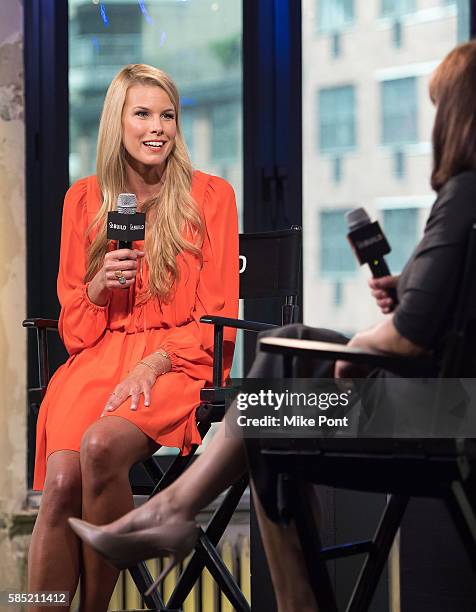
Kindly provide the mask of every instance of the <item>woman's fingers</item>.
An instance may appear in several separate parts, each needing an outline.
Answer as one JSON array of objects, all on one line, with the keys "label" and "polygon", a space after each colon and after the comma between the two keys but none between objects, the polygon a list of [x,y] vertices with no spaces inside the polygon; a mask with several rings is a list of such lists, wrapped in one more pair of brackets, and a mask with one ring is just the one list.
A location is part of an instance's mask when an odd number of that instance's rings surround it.
[{"label": "woman's fingers", "polygon": [[140,397],[140,393],[138,392],[134,392],[132,393],[131,394],[131,404],[130,409],[133,411],[137,410],[137,408],[139,401]]},{"label": "woman's fingers", "polygon": [[101,416],[108,412],[115,411],[125,400],[128,396],[130,394],[126,392],[121,385],[118,385],[109,397],[104,408]]},{"label": "woman's fingers", "polygon": [[103,270],[105,276],[106,288],[113,289],[121,288],[126,289],[134,283],[138,265],[138,261],[146,254],[142,251],[127,249],[117,249],[119,250],[109,251],[105,256]]},{"label": "woman's fingers", "polygon": [[130,408],[133,412],[137,410],[142,392],[144,396],[144,405],[149,407],[151,399],[150,387],[146,383],[141,391],[135,386],[126,392],[121,390],[117,391],[117,389],[110,395],[101,415],[115,411],[130,395],[131,398],[131,403]]},{"label": "woman's fingers", "polygon": [[385,276],[387,277],[371,278],[368,283],[371,290],[371,294],[377,302],[377,306],[379,307],[383,314],[387,314],[391,311],[395,301],[389,296],[388,289],[395,287],[398,281],[398,276]]},{"label": "woman's fingers", "polygon": [[149,406],[150,404],[150,387],[147,383],[145,384],[144,385],[143,391],[144,397],[144,404],[145,406]]}]

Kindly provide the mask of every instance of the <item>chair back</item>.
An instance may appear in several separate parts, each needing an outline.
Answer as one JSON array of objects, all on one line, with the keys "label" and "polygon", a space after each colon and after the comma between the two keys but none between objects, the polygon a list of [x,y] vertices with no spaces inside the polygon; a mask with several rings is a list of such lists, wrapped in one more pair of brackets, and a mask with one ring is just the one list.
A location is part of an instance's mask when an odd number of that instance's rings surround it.
[{"label": "chair back", "polygon": [[440,372],[440,378],[465,377],[476,377],[476,284],[475,280],[476,272],[476,224],[472,225],[469,233],[466,254],[463,264],[458,297],[456,303],[453,326],[448,335],[442,359],[442,366]]},{"label": "chair back", "polygon": [[291,229],[266,232],[240,234],[239,239],[240,274],[240,298],[283,298],[282,319],[283,325],[297,321],[298,311],[297,301],[299,292],[301,272],[302,244],[302,232],[300,227],[293,226]]}]

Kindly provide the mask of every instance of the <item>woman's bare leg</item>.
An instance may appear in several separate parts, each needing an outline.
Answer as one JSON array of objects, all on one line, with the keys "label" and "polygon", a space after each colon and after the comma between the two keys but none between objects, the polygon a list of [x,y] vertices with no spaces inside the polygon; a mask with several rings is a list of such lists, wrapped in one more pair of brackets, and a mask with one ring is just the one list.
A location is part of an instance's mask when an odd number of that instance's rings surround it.
[{"label": "woman's bare leg", "polygon": [[318,609],[312,589],[310,585],[301,547],[295,526],[293,522],[286,526],[279,525],[268,518],[262,506],[252,482],[253,498],[260,531],[268,563],[278,607],[278,612],[317,612]]},{"label": "woman's bare leg", "polygon": [[180,522],[186,520],[193,520],[197,513],[211,502],[224,490],[238,480],[246,472],[246,461],[243,443],[239,436],[227,437],[225,422],[223,421],[205,450],[181,476],[168,487],[142,506],[109,525],[107,529],[115,532],[141,529],[166,522]]},{"label": "woman's bare leg", "polygon": [[[72,600],[77,586],[80,569],[80,545],[66,521],[69,516],[81,517],[81,479],[79,453],[72,451],[58,451],[48,457],[46,476],[39,513],[33,530],[29,552],[28,567],[29,592],[51,590],[68,591]],[[29,611],[53,610],[64,611],[64,607],[54,607],[30,606]]]},{"label": "woman's bare leg", "polygon": [[[133,464],[152,455],[157,448],[157,444],[150,439],[138,428],[128,421],[119,417],[109,416],[92,425],[83,436],[80,454],[83,496],[82,503],[82,518],[95,524],[104,524],[118,518],[133,508],[133,500],[129,480],[129,470]],[[107,609],[119,572],[88,546],[83,546],[83,572],[81,576],[81,612],[101,612]]]}]

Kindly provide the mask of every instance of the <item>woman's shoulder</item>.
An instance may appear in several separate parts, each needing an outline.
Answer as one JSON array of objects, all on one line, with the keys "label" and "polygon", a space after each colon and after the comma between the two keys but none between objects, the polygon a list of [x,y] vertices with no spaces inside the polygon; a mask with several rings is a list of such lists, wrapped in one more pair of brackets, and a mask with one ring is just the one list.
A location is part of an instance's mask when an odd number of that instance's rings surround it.
[{"label": "woman's shoulder", "polygon": [[437,198],[433,206],[427,223],[426,230],[432,230],[434,234],[443,232],[448,237],[452,236],[457,237],[466,233],[469,224],[476,220],[476,171],[466,171],[450,178],[439,191]]},{"label": "woman's shoulder", "polygon": [[232,226],[232,219],[237,217],[237,211],[235,194],[231,185],[223,178],[202,172],[198,171],[194,171],[192,189],[192,195],[199,206],[201,210],[206,224],[215,224],[228,223]]},{"label": "woman's shoulder", "polygon": [[235,193],[230,183],[221,177],[206,173],[198,170],[194,170],[192,181],[192,194],[195,196],[201,193],[204,197],[216,195],[223,196]]},{"label": "woman's shoulder", "polygon": [[89,211],[93,212],[97,210],[100,203],[100,191],[97,179],[95,175],[91,175],[77,180],[71,185],[66,194],[65,199],[65,206],[83,207]]},{"label": "woman's shoulder", "polygon": [[464,200],[469,198],[474,202],[473,198],[476,192],[476,170],[468,170],[451,177],[443,186],[438,195],[438,200],[444,202],[454,199],[460,199]]}]

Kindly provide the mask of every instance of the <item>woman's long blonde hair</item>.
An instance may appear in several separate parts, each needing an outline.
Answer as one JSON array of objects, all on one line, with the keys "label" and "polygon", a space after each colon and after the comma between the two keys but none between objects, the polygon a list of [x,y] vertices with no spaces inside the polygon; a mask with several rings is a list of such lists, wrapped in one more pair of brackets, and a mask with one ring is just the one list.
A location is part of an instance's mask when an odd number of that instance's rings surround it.
[{"label": "woman's long blonde hair", "polygon": [[141,211],[146,213],[148,222],[145,243],[145,251],[149,266],[149,288],[146,297],[157,296],[164,301],[168,298],[179,275],[176,258],[181,251],[188,251],[200,258],[200,249],[204,233],[203,222],[197,205],[191,196],[192,176],[192,165],[181,133],[179,95],[174,82],[166,73],[154,67],[142,64],[130,64],[121,69],[109,86],[104,103],[99,126],[97,149],[96,174],[103,201],[98,213],[88,229],[98,228],[97,234],[90,245],[85,282],[90,281],[101,267],[108,245],[106,234],[107,212],[115,210],[118,193],[127,192],[125,150],[122,141],[122,114],[128,88],[136,84],[157,86],[163,89],[174,106],[177,128],[174,146],[168,157],[159,195],[144,204]]}]

